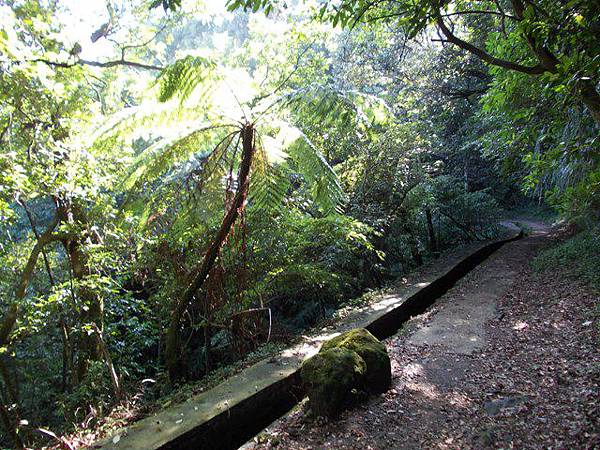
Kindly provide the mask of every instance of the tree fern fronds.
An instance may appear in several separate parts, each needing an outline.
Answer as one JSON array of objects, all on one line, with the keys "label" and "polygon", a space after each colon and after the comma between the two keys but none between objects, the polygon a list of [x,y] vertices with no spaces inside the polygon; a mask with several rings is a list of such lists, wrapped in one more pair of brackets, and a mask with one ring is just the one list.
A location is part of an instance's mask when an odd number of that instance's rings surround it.
[{"label": "tree fern fronds", "polygon": [[299,136],[289,149],[290,156],[298,166],[299,170],[311,187],[314,202],[323,209],[326,214],[336,211],[341,211],[343,207],[346,197],[338,177],[332,167],[318,150],[312,143],[303,133],[299,132]]},{"label": "tree fern fronds", "polygon": [[132,120],[139,112],[144,111],[138,105],[133,107],[126,108],[116,113],[111,115],[108,120],[106,120],[97,128],[92,136],[92,143],[103,137],[115,134],[125,126],[125,124]]},{"label": "tree fern fronds", "polygon": [[140,154],[134,162],[130,171],[123,184],[124,188],[128,190],[134,187],[140,180],[147,179],[154,179],[160,176],[173,167],[174,164],[181,161],[186,158],[191,154],[203,150],[205,151],[214,149],[209,145],[215,141],[214,131],[228,126],[220,125],[214,126],[204,124],[189,129],[172,137],[164,138],[149,147]]},{"label": "tree fern fronds", "polygon": [[354,90],[342,90],[330,85],[326,86],[312,86],[295,90],[280,97],[267,110],[277,105],[290,108],[296,113],[317,119],[325,127],[334,125],[349,126],[352,120],[365,126],[382,125],[393,119],[393,111],[383,100],[375,96]]},{"label": "tree fern fronds", "polygon": [[268,167],[263,173],[255,172],[251,181],[250,190],[250,198],[252,209],[271,213],[280,211],[284,203],[284,200],[290,188],[290,179],[288,171],[281,165]]},{"label": "tree fern fronds", "polygon": [[92,137],[91,151],[100,151],[113,148],[118,144],[129,142],[137,135],[151,131],[156,132],[164,128],[170,124],[177,123],[179,127],[183,123],[190,123],[198,121],[198,113],[197,109],[187,108],[174,108],[170,105],[154,103],[145,103],[135,107],[127,108],[121,112],[112,116],[107,122],[98,128]]},{"label": "tree fern fronds", "polygon": [[[227,158],[228,154],[231,149],[235,152],[238,147],[241,135],[237,129],[233,132],[228,134],[222,139],[207,153],[201,155],[201,160],[199,166],[187,172],[187,179],[195,182],[195,193],[202,193],[206,184],[211,180],[224,176],[231,167],[232,162],[228,163]],[[233,147],[232,144],[237,136],[237,142]]]},{"label": "tree fern fronds", "polygon": [[283,205],[284,198],[289,189],[289,180],[287,168],[283,165],[288,155],[281,150],[281,142],[269,136],[262,136],[256,132],[255,136],[256,142],[256,150],[253,163],[253,169],[249,193],[251,204],[255,210],[271,212],[279,211]]},{"label": "tree fern fronds", "polygon": [[158,81],[160,88],[159,101],[165,102],[176,96],[180,98],[181,102],[185,101],[191,94],[198,85],[207,79],[216,67],[215,63],[205,58],[190,56],[186,56],[163,70],[159,76]]}]

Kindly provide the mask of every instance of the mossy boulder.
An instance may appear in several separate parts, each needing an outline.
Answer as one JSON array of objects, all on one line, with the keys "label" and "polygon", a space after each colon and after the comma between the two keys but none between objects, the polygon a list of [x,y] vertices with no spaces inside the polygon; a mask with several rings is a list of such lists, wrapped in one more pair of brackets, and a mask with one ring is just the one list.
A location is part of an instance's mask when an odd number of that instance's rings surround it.
[{"label": "mossy boulder", "polygon": [[303,363],[301,371],[301,376],[309,398],[309,403],[314,414],[320,416],[335,416],[345,407],[362,395],[384,392],[391,385],[391,364],[385,346],[366,329],[353,329],[324,343],[317,354]]},{"label": "mossy boulder", "polygon": [[380,393],[385,391],[391,386],[391,365],[389,356],[385,345],[381,342],[367,330],[363,328],[357,328],[344,333],[325,342],[320,351],[323,352],[336,348],[351,350],[355,352],[365,361],[367,368],[364,381],[364,389],[371,393]]},{"label": "mossy boulder", "polygon": [[356,352],[342,348],[332,348],[328,350],[322,350],[317,354],[303,363],[301,370],[301,376],[307,392],[311,409],[315,415],[332,417],[336,415],[351,402],[355,392],[362,387],[367,366],[365,362]]}]

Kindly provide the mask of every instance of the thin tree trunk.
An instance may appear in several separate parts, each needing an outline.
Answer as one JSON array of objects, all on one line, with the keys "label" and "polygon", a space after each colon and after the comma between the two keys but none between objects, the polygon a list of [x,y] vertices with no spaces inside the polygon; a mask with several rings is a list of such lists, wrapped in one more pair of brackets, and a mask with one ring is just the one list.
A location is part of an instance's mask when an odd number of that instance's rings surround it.
[{"label": "thin tree trunk", "polygon": [[464,188],[465,192],[469,192],[469,187],[468,166],[468,158],[466,152],[463,156],[463,170]]},{"label": "thin tree trunk", "polygon": [[[61,331],[61,336],[63,347],[62,354],[63,360],[61,388],[62,392],[65,392],[69,386],[69,373],[72,373],[72,354],[68,328],[65,318],[64,312],[61,307],[59,322],[59,327]],[[40,239],[40,233],[38,232],[34,217],[24,200],[16,200],[22,206],[26,213],[32,230],[38,242]],[[46,270],[48,275],[50,285],[55,286],[54,276],[45,248],[42,248],[41,252]]]},{"label": "thin tree trunk", "polygon": [[205,373],[208,374],[211,369],[211,345],[212,337],[211,333],[210,320],[207,321],[204,327],[204,334],[205,356]]},{"label": "thin tree trunk", "polygon": [[480,241],[482,240],[477,234],[474,230],[472,230],[467,226],[461,223],[453,217],[447,213],[441,211],[441,214],[451,220],[468,238]]},{"label": "thin tree trunk", "polygon": [[69,234],[54,232],[54,230],[60,221],[56,217],[48,228],[39,238],[33,248],[26,264],[21,274],[21,277],[15,293],[15,300],[9,306],[0,326],[0,347],[8,344],[10,335],[18,318],[20,307],[20,303],[25,296],[28,287],[39,256],[44,247],[52,242],[60,241],[69,237]]},{"label": "thin tree trunk", "polygon": [[438,255],[438,246],[432,219],[431,209],[427,208],[426,207],[425,212],[427,224],[428,235],[429,251],[434,255]]},{"label": "thin tree trunk", "polygon": [[407,221],[403,220],[402,224],[402,228],[405,233],[409,236],[409,244],[411,255],[416,265],[419,267],[423,265],[423,259],[418,247],[418,243],[413,229]]},{"label": "thin tree trunk", "polygon": [[122,392],[119,379],[115,369],[107,346],[104,340],[102,333],[96,325],[97,324],[93,324],[92,326],[99,345],[103,354],[104,358],[109,374],[113,387],[113,391],[117,400],[122,400]]},{"label": "thin tree trunk", "polygon": [[73,384],[72,374],[74,373],[73,366],[72,349],[70,337],[67,325],[63,317],[61,317],[59,321],[59,325],[61,333],[61,337],[63,346],[62,356],[63,360],[61,388],[63,392],[69,391]]},{"label": "thin tree trunk", "polygon": [[[103,299],[87,286],[85,280],[92,274],[89,264],[89,258],[82,246],[82,236],[78,236],[65,242],[65,248],[69,257],[73,278],[78,282],[77,295],[80,302],[80,321],[82,326],[94,326],[103,332],[103,318],[104,306]],[[79,337],[77,364],[77,379],[80,383],[87,373],[91,361],[101,361],[103,356],[101,345],[95,335],[83,329]],[[87,218],[85,213],[78,205],[72,204],[68,210],[71,214],[73,222],[81,224],[87,229]]]},{"label": "thin tree trunk", "polygon": [[234,224],[237,219],[246,199],[249,186],[249,175],[255,148],[254,143],[254,129],[252,124],[245,124],[241,131],[242,153],[238,179],[238,187],[231,206],[224,218],[217,234],[205,255],[201,266],[183,295],[174,301],[170,322],[165,337],[165,354],[167,369],[172,380],[180,378],[184,375],[184,368],[182,362],[180,327],[183,315],[205,282],[214,264],[220,253],[222,247]]},{"label": "thin tree trunk", "polygon": [[593,81],[589,78],[583,78],[578,81],[577,85],[581,99],[590,112],[595,121],[597,125],[600,125],[600,95],[597,90],[595,86]]},{"label": "thin tree trunk", "polygon": [[[37,229],[34,218],[25,201],[20,200],[16,201],[22,206],[25,211],[27,216],[33,233],[37,241],[41,240],[40,239],[40,234]],[[44,263],[49,279],[51,286],[55,285],[53,273],[45,250],[43,247],[41,251]]]}]

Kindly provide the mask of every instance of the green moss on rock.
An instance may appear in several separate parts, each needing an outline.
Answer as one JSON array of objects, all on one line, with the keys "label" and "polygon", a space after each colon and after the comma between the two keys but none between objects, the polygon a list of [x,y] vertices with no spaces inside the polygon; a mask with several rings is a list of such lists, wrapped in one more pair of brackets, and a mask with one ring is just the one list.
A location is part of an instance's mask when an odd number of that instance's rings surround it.
[{"label": "green moss on rock", "polygon": [[386,347],[374,336],[367,330],[363,328],[357,328],[344,333],[325,342],[321,348],[321,352],[327,351],[336,348],[351,350],[355,352],[365,361],[367,368],[364,381],[364,389],[372,393],[380,393],[386,391],[391,384],[391,365],[388,353]]},{"label": "green moss on rock", "polygon": [[317,354],[303,363],[301,370],[301,376],[307,391],[311,408],[314,414],[318,416],[335,416],[352,401],[353,392],[361,388],[367,368],[365,361],[355,352],[342,348],[332,348],[328,350],[322,350]]},{"label": "green moss on rock", "polygon": [[314,414],[322,416],[335,416],[352,401],[358,398],[357,395],[366,395],[365,392],[378,393],[385,391],[391,385],[391,364],[385,346],[367,330],[362,328],[351,330],[324,343],[318,354],[303,363],[301,371],[301,376],[309,398],[309,403]]}]

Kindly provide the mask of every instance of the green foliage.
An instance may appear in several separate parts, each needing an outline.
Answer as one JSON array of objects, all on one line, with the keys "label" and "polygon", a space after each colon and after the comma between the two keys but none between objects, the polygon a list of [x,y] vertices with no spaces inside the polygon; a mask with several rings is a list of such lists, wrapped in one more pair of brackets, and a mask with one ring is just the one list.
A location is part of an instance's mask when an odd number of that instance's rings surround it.
[{"label": "green foliage", "polygon": [[301,136],[291,145],[288,151],[299,171],[304,177],[311,187],[311,196],[315,203],[321,207],[326,215],[335,210],[341,211],[341,206],[344,200],[345,196],[336,174],[324,157],[316,148],[305,136]]},{"label": "green foliage", "polygon": [[159,101],[165,102],[176,96],[180,98],[181,102],[185,101],[200,84],[206,81],[212,71],[216,66],[214,62],[202,57],[185,56],[187,57],[178,60],[163,70],[157,79],[160,86]]},{"label": "green foliage", "polygon": [[595,216],[598,209],[593,199],[595,186],[594,179],[598,169],[597,151],[599,143],[590,117],[581,108],[563,107],[570,94],[563,92],[555,92],[527,82],[522,74],[498,73],[492,87],[485,97],[480,117],[490,127],[484,136],[484,147],[489,157],[505,159],[506,171],[520,171],[524,190],[537,198],[544,198],[570,220],[585,220],[586,216]]},{"label": "green foliage", "polygon": [[253,12],[257,12],[258,10],[263,9],[265,13],[265,15],[269,15],[272,10],[279,4],[279,0],[227,0],[226,6],[229,11],[233,11],[241,7],[245,11],[250,10]]},{"label": "green foliage", "polygon": [[496,199],[484,190],[472,192],[466,192],[459,187],[460,183],[455,178],[443,176],[435,179],[433,185],[433,191],[436,200],[434,204],[439,205],[440,212],[447,219],[447,225],[453,233],[466,234],[467,239],[476,238],[482,239],[494,237],[497,230],[497,224],[501,210]]},{"label": "green foliage", "polygon": [[164,11],[166,11],[170,10],[175,11],[179,8],[181,7],[182,1],[183,0],[153,0],[149,7],[152,9],[161,6],[163,7]]},{"label": "green foliage", "polygon": [[585,227],[593,227],[597,222],[600,209],[600,168],[586,174],[576,185],[567,187],[563,192],[557,188],[548,194],[548,203],[556,207],[562,216]]},{"label": "green foliage", "polygon": [[97,410],[99,414],[110,405],[111,391],[111,385],[103,362],[97,361],[92,364],[88,371],[84,380],[77,386],[75,390],[64,397],[64,399],[59,400],[59,412],[71,420],[85,420],[86,414],[78,409],[78,405],[84,404],[88,405]]},{"label": "green foliage", "polygon": [[250,193],[252,203],[258,210],[270,213],[274,213],[279,211],[283,208],[285,199],[291,187],[291,177],[292,175],[287,167],[280,165],[266,168],[260,175],[253,177]]},{"label": "green foliage", "polygon": [[131,166],[130,171],[122,184],[125,189],[129,190],[142,183],[157,179],[182,161],[190,157],[191,153],[197,153],[197,158],[201,160],[210,158],[212,154],[211,144],[216,145],[217,135],[211,132],[216,128],[205,124],[198,125],[182,131],[175,136],[162,139],[145,149],[136,157]]},{"label": "green foliage", "polygon": [[[318,301],[334,305],[346,296],[354,295],[359,287],[364,273],[360,267],[371,255],[376,257],[376,251],[372,245],[373,231],[370,227],[351,218],[340,215],[331,215],[316,219],[293,210],[272,219],[274,233],[256,225],[250,237],[252,242],[261,243],[254,250],[254,261],[257,279],[256,290],[263,299],[280,297],[285,298],[292,303]],[[260,218],[250,209],[250,225]]]}]

